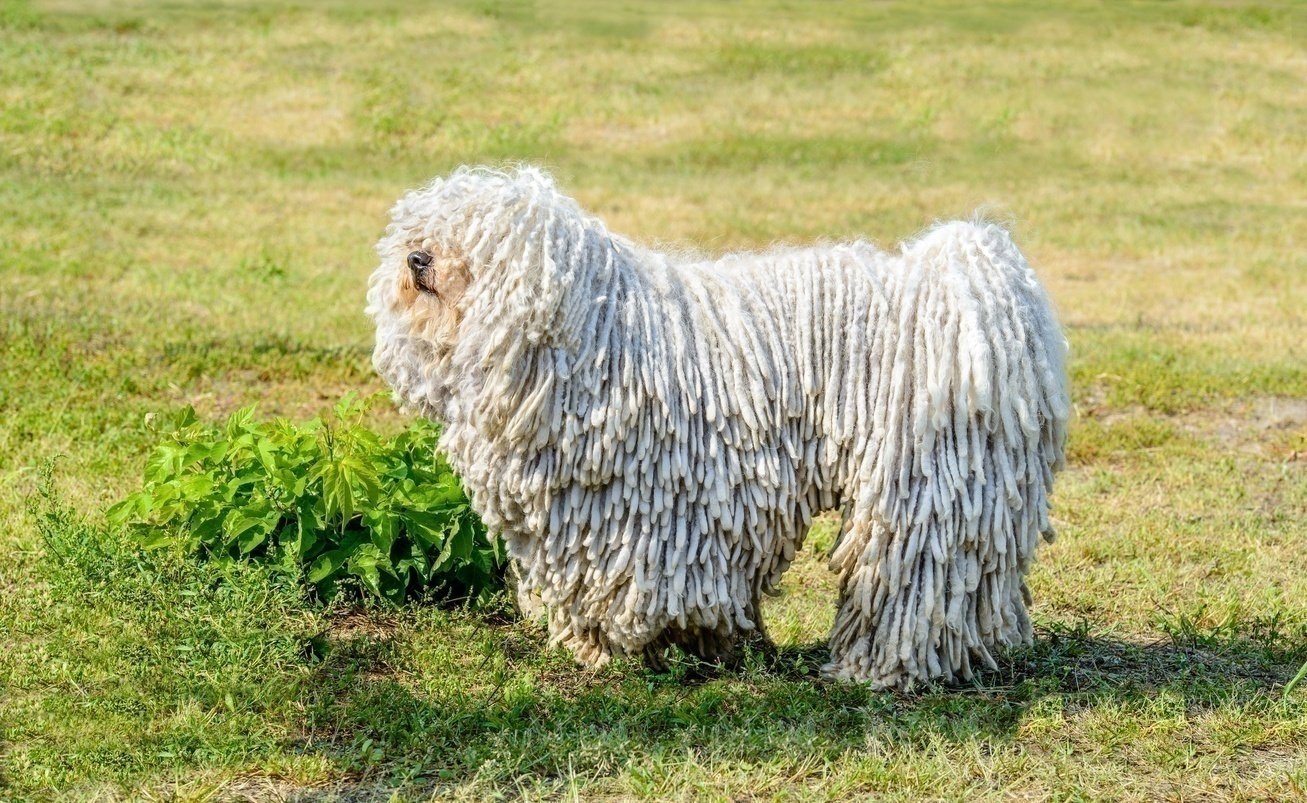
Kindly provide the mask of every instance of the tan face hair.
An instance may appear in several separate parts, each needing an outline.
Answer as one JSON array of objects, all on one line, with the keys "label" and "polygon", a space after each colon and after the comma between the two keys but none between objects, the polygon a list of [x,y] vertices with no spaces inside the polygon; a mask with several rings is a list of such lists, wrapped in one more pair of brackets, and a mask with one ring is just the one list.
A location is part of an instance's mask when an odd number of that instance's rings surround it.
[{"label": "tan face hair", "polygon": [[464,258],[455,256],[434,257],[432,262],[415,281],[418,291],[433,293],[440,301],[448,306],[455,307],[462,298],[471,280],[471,275]]},{"label": "tan face hair", "polygon": [[460,255],[418,248],[409,252],[406,258],[406,267],[401,273],[399,286],[401,303],[411,310],[413,327],[422,328],[442,341],[451,342],[456,333],[456,328],[462,316],[462,300],[472,279],[466,260]]}]

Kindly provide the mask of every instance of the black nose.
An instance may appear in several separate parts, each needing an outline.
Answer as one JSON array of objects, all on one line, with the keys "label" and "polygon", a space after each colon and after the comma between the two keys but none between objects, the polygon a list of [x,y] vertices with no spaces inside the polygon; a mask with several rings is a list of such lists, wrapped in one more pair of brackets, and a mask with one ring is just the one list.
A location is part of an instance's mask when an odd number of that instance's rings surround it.
[{"label": "black nose", "polygon": [[407,264],[410,269],[416,273],[423,268],[429,266],[432,261],[432,257],[428,254],[422,251],[413,251],[407,257]]}]

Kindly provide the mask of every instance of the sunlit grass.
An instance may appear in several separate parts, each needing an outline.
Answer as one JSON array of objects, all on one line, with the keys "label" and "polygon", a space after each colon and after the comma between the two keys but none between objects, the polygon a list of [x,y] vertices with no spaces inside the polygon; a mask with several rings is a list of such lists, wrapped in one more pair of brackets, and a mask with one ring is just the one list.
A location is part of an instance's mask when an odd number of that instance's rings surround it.
[{"label": "sunlit grass", "polygon": [[[0,798],[381,796],[548,796],[674,798],[1290,798],[1307,795],[1307,690],[1283,691],[1307,656],[1307,238],[1307,73],[1304,10],[1291,3],[990,4],[586,3],[119,3],[64,0],[0,5],[0,645]],[[151,444],[144,418],[189,403],[210,419],[257,401],[266,413],[308,419],[350,391],[377,392],[362,293],[388,206],[402,191],[462,162],[541,162],[618,232],[703,253],[862,235],[890,247],[938,219],[983,213],[1008,223],[1048,286],[1067,327],[1076,410],[1069,465],[1055,496],[1059,535],[1030,576],[1041,640],[971,688],[899,698],[817,680],[835,587],[823,564],[836,524],[823,519],[765,616],[777,650],[752,649],[730,668],[679,663],[662,676],[622,662],[594,676],[575,669],[532,625],[437,609],[320,612],[255,572],[221,580],[197,565],[142,562],[95,527],[63,529],[109,552],[57,568],[25,508],[40,464],[53,457],[63,499],[91,516],[129,489]],[[394,428],[399,414],[379,408],[372,424]]]}]

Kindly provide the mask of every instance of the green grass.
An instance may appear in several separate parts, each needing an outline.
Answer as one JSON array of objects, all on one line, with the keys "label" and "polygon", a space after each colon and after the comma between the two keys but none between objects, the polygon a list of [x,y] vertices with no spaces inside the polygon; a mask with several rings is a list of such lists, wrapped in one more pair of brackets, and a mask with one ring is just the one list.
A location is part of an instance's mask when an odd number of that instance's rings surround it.
[{"label": "green grass", "polygon": [[[0,799],[485,798],[932,799],[1288,799],[1307,796],[1307,682],[1291,683],[1307,659],[1307,238],[1306,14],[1294,3],[1037,3],[719,4],[406,3],[119,3],[55,0],[0,8]],[[679,661],[661,675],[624,662],[590,674],[546,647],[539,627],[498,612],[317,608],[269,573],[137,554],[98,515],[133,487],[153,440],[144,421],[190,403],[209,421],[256,401],[264,414],[308,420],[350,392],[377,392],[362,294],[388,206],[402,191],[462,162],[539,161],[619,232],[709,252],[860,235],[890,246],[938,218],[987,212],[1009,222],[1051,291],[1068,331],[1077,419],[1054,513],[1060,532],[1031,577],[1040,640],[971,687],[900,697],[818,680],[835,589],[819,555],[833,535],[823,520],[766,616],[777,647],[752,649],[730,668]],[[53,518],[29,511],[43,464],[53,458],[58,489]],[[402,419],[382,404],[367,423],[394,432]]]}]

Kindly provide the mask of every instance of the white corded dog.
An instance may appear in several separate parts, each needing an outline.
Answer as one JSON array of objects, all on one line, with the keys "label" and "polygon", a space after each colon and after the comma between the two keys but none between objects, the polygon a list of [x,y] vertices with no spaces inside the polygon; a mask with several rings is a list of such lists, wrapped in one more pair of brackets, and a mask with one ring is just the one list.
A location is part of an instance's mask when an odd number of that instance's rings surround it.
[{"label": "white corded dog", "polygon": [[826,674],[890,687],[969,678],[977,662],[993,667],[994,648],[1030,642],[1024,578],[1041,534],[1052,536],[1048,512],[1053,472],[1061,466],[1069,407],[1064,375],[1064,339],[1037,278],[1002,228],[986,223],[939,224],[892,255],[863,242],[680,262],[609,232],[536,169],[507,172],[465,168],[407,195],[394,207],[367,298],[378,329],[373,363],[404,403],[446,424],[441,443],[489,529],[502,532],[526,589],[548,606],[551,636],[591,666],[619,653],[657,659],[670,644],[709,658],[726,655],[740,635],[762,630],[759,597],[775,588],[819,511],[841,510],[844,523],[830,563],[839,576],[840,598]]}]

